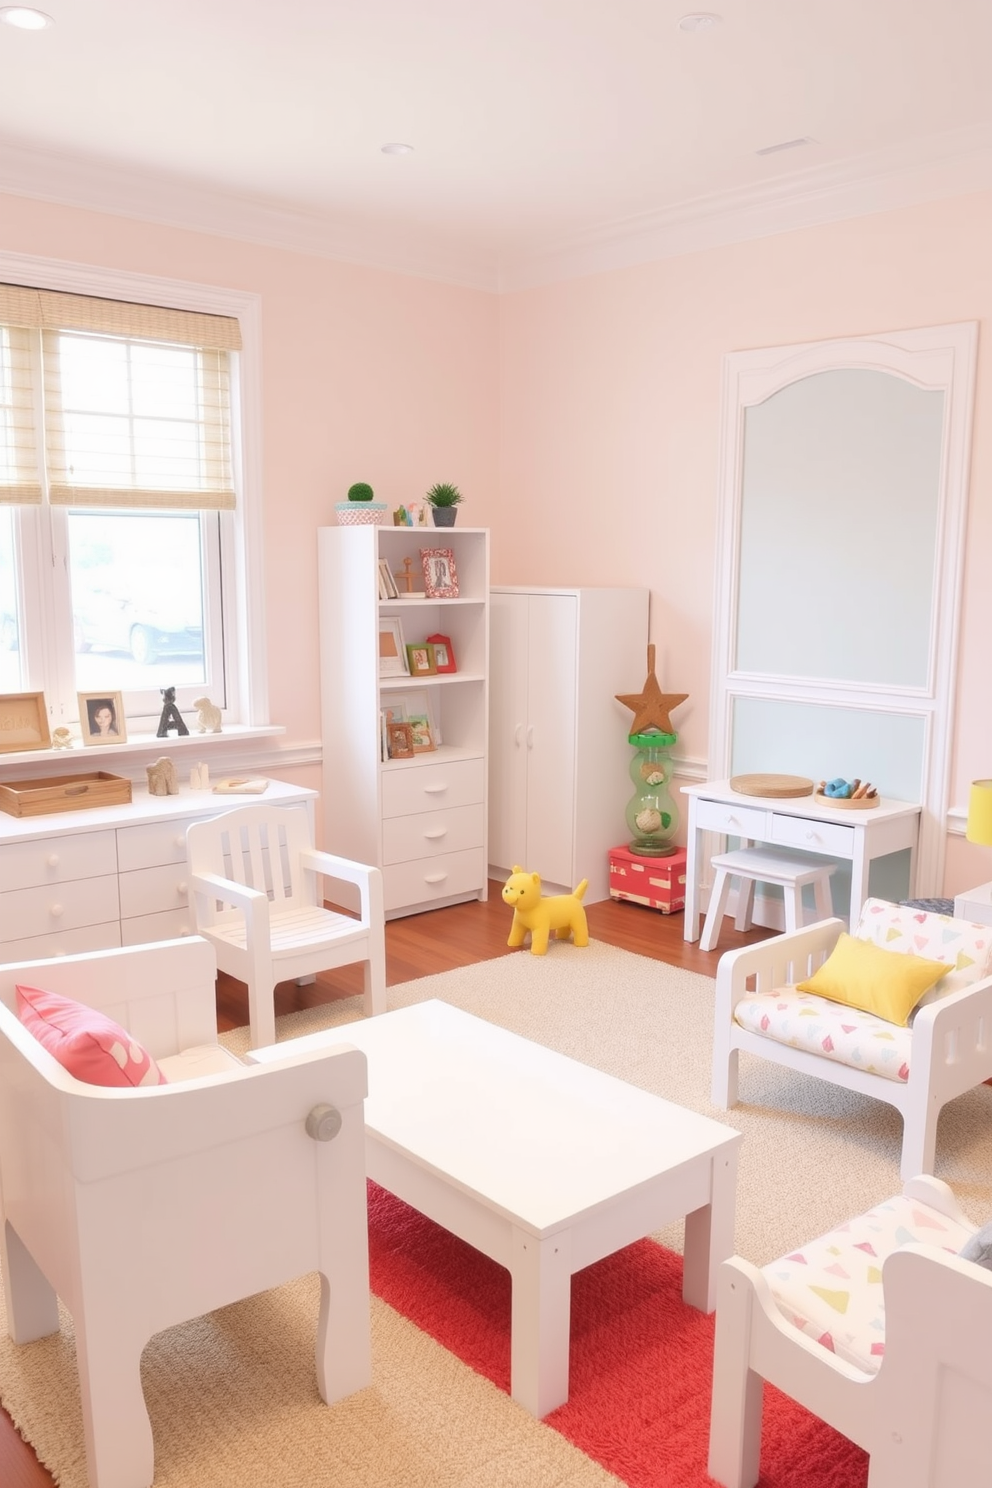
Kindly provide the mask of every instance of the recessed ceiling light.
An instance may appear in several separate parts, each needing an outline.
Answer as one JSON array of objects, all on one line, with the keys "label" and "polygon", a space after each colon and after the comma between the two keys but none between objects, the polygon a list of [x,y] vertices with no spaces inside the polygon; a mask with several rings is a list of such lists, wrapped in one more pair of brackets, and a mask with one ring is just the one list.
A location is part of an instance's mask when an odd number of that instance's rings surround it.
[{"label": "recessed ceiling light", "polygon": [[722,17],[714,13],[691,13],[681,17],[678,22],[678,29],[687,32],[698,32],[712,29],[722,24]]},{"label": "recessed ceiling light", "polygon": [[392,155],[406,155],[414,152],[414,146],[405,143],[394,142],[384,144],[381,148],[381,153]]},{"label": "recessed ceiling light", "polygon": [[38,30],[45,29],[53,25],[52,17],[36,9],[16,6],[0,7],[0,20],[9,25],[23,30]]}]

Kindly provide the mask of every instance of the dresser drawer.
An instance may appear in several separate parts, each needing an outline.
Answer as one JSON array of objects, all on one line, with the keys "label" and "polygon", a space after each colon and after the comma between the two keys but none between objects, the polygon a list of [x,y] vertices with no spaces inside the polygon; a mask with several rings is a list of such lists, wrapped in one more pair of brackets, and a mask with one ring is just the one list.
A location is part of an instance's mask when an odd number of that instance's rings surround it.
[{"label": "dresser drawer", "polygon": [[0,892],[4,892],[116,873],[117,869],[116,841],[113,829],[96,832],[73,833],[26,842],[11,843],[0,848]]},{"label": "dresser drawer", "polygon": [[771,840],[776,843],[804,849],[813,852],[824,853],[849,858],[853,857],[854,828],[805,818],[782,816],[776,815],[773,819]]},{"label": "dresser drawer", "polygon": [[121,943],[126,946],[155,942],[188,936],[195,933],[191,911],[187,908],[164,911],[121,920]]},{"label": "dresser drawer", "polygon": [[79,880],[69,883],[15,890],[0,895],[0,935],[3,941],[4,958],[9,959],[8,938],[58,934],[87,925],[94,925],[119,919],[118,881],[115,875]]},{"label": "dresser drawer", "polygon": [[140,869],[120,875],[120,911],[122,920],[186,907],[188,901],[188,874],[185,862],[177,865]]},{"label": "dresser drawer", "polygon": [[697,804],[696,821],[699,828],[733,836],[758,840],[766,840],[770,813],[758,808],[751,808],[730,803],[700,800]]},{"label": "dresser drawer", "polygon": [[403,816],[429,810],[482,803],[484,794],[484,764],[482,758],[443,762],[383,771],[382,784],[382,813],[384,818]]},{"label": "dresser drawer", "polygon": [[426,811],[413,815],[386,819],[383,823],[383,863],[387,865],[459,851],[472,847],[481,848],[484,835],[484,814],[482,804],[442,810]]},{"label": "dresser drawer", "polygon": [[393,865],[383,868],[385,912],[417,905],[429,905],[431,901],[480,889],[486,884],[486,865],[481,847],[447,854],[432,859]]},{"label": "dresser drawer", "polygon": [[122,872],[147,868],[174,863],[184,863],[186,859],[186,828],[192,818],[182,818],[175,820],[117,829],[118,868]]},{"label": "dresser drawer", "polygon": [[4,941],[2,948],[4,959],[11,962],[47,959],[119,947],[121,943],[119,923],[116,919],[105,923],[64,930],[49,935]]}]

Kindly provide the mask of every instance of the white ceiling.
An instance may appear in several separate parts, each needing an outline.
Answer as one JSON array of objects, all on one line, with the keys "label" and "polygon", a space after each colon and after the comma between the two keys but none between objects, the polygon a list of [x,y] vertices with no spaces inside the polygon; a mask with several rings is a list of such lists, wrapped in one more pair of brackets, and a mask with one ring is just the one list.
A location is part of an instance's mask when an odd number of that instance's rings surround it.
[{"label": "white ceiling", "polygon": [[[0,189],[258,240],[494,289],[516,287],[789,227],[992,185],[992,3],[988,0],[713,0],[722,25],[688,34],[677,23],[692,7],[681,0],[167,0],[36,0],[56,24],[33,34],[0,25]],[[415,146],[410,156],[384,156],[381,145],[398,141]],[[806,136],[806,146],[765,155],[760,150]]]}]

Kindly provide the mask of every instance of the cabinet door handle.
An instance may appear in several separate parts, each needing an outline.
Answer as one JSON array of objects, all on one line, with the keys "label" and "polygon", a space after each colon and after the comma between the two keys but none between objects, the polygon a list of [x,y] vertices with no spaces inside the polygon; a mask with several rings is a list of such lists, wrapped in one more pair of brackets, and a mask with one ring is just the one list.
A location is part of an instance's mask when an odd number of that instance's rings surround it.
[{"label": "cabinet door handle", "polygon": [[436,884],[443,883],[446,879],[448,875],[445,873],[439,873],[425,876],[425,882],[429,884]]},{"label": "cabinet door handle", "polygon": [[428,840],[439,840],[447,835],[447,829],[437,829],[432,831],[425,831],[423,835]]},{"label": "cabinet door handle", "polygon": [[514,731],[514,741],[515,747],[520,747],[522,739],[523,729],[523,724],[517,724]]},{"label": "cabinet door handle", "polygon": [[533,749],[533,739],[534,729],[532,724],[527,729],[527,749]]}]

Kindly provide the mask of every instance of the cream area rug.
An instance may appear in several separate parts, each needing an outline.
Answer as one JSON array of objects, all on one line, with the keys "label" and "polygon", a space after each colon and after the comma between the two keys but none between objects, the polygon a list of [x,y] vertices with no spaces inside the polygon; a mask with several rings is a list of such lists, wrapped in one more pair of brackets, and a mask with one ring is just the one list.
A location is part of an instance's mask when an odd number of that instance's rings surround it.
[{"label": "cream area rug", "polygon": [[[616,1479],[377,1299],[373,1298],[373,1384],[331,1409],[320,1402],[313,1373],[318,1284],[312,1276],[158,1334],[146,1349],[141,1369],[155,1443],[157,1488],[433,1488],[616,1488]],[[729,1113],[709,1106],[713,981],[595,942],[585,948],[555,943],[544,958],[521,953],[390,988],[391,1009],[436,997],[741,1130],[736,1249],[761,1265],[899,1190],[900,1117],[889,1107],[741,1055],[741,1104]],[[18,1349],[0,1327],[0,1400],[62,1488],[87,1488],[71,1319],[63,1312],[61,1333]],[[937,1173],[952,1185],[976,1223],[992,1218],[992,1088],[983,1086],[948,1106],[939,1127]],[[362,1015],[356,998],[278,1019],[278,1039],[345,1024]],[[681,1250],[680,1224],[657,1235],[665,1245]],[[247,1028],[223,1037],[239,1053],[248,1047]]]}]

